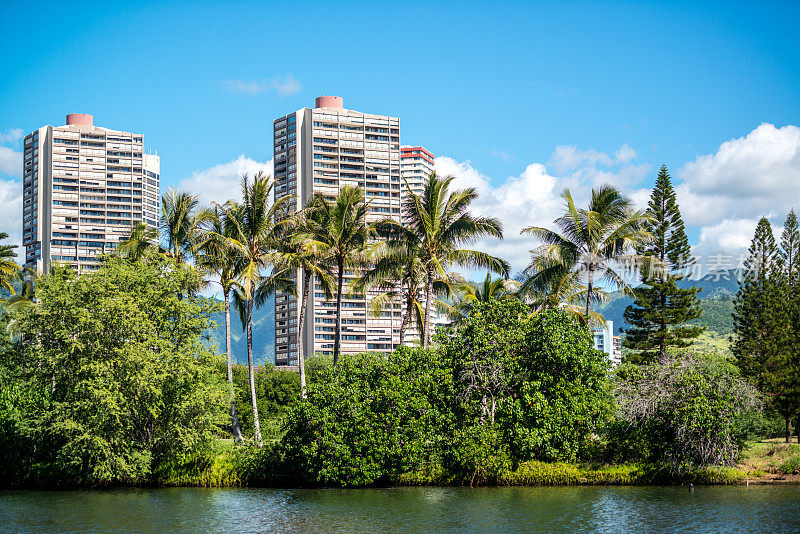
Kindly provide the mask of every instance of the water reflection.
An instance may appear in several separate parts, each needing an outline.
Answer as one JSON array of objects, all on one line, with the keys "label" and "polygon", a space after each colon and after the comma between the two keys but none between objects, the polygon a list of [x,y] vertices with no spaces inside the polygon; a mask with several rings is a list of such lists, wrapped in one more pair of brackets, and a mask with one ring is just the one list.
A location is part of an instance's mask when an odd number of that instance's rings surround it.
[{"label": "water reflection", "polygon": [[351,490],[196,489],[182,488],[152,490],[136,489],[101,491],[0,491],[0,532],[334,532],[628,532],[800,532],[800,486],[750,487],[699,487],[693,492],[677,487],[458,488],[402,488]]}]

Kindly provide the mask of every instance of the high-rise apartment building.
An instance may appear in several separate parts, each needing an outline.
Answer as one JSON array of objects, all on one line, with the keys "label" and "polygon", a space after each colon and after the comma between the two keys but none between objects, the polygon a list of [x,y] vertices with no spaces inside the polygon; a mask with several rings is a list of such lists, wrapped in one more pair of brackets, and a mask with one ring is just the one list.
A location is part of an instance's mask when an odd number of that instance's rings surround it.
[{"label": "high-rise apartment building", "polygon": [[613,321],[606,320],[602,326],[593,330],[593,337],[595,348],[600,351],[605,352],[614,366],[621,365],[622,354],[621,351],[621,337],[614,334],[614,326]]},{"label": "high-rise apartment building", "polygon": [[[434,156],[431,152],[420,146],[403,146],[401,149],[401,175],[405,182],[413,193],[420,195],[424,189],[424,185],[430,175],[434,170]],[[405,191],[405,183],[402,190]]]},{"label": "high-rise apartment building", "polygon": [[[315,109],[305,108],[274,120],[274,150],[275,198],[294,194],[294,209],[300,209],[318,192],[333,200],[343,186],[350,185],[362,188],[369,206],[369,221],[391,217],[399,221],[401,188],[400,161],[400,118],[344,109],[342,98],[332,96],[317,97]],[[399,299],[377,317],[370,314],[370,300],[381,291],[372,291],[365,296],[345,295],[342,304],[341,353],[390,352],[398,347],[401,310]],[[332,354],[334,342],[335,316],[335,301],[326,299],[317,283],[310,293],[304,327],[304,352],[308,355],[315,353]],[[275,358],[278,365],[296,363],[298,303],[296,298],[284,293],[277,293],[275,303]],[[360,273],[348,272],[344,287]],[[298,294],[302,294],[301,281],[297,276]]]},{"label": "high-rise apartment building", "polygon": [[44,126],[26,136],[24,140],[23,181],[23,244],[26,250],[24,266],[47,272],[52,261],[74,265],[79,269],[97,268],[97,256],[114,250],[120,241],[129,235],[133,226],[139,221],[158,228],[160,158],[156,155],[144,154],[143,135],[93,126],[93,116],[84,114],[68,114],[64,126]]}]

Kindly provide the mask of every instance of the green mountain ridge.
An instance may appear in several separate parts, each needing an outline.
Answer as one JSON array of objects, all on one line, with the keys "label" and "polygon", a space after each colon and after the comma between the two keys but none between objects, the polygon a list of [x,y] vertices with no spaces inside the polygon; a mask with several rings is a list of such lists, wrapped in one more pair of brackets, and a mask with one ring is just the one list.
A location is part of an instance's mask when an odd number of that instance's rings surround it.
[{"label": "green mountain ridge", "polygon": [[[712,332],[718,336],[726,337],[733,333],[733,298],[738,289],[737,272],[732,270],[708,274],[698,280],[684,279],[677,284],[681,287],[701,287],[700,302],[703,313],[701,317],[689,323],[707,327],[708,331]],[[618,334],[627,328],[624,318],[624,310],[634,301],[629,297],[624,295],[620,292],[609,293],[609,299],[604,303],[596,307],[595,311],[603,315],[606,319],[614,322],[614,331]]]}]

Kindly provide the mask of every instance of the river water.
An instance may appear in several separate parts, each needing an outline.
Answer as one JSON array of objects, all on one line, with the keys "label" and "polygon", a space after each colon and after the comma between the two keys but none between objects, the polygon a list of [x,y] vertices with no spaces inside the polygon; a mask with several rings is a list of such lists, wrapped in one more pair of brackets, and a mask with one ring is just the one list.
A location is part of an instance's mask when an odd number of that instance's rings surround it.
[{"label": "river water", "polygon": [[800,532],[800,486],[698,487],[691,491],[684,487],[605,487],[455,488],[401,488],[350,490],[328,489],[209,489],[187,488],[86,491],[0,491],[0,532],[228,532],[370,533],[375,532],[548,532]]}]

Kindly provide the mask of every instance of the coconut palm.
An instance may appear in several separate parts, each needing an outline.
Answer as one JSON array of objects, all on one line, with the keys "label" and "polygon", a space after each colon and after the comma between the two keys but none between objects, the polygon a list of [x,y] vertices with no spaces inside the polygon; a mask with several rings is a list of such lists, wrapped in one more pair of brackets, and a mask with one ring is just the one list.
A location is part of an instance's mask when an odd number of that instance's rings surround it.
[{"label": "coconut palm", "polygon": [[142,222],[137,222],[128,237],[120,243],[117,249],[117,254],[125,258],[132,260],[138,260],[160,251],[158,243],[158,231],[154,228]]},{"label": "coconut palm", "polygon": [[8,335],[12,338],[18,334],[18,329],[19,323],[13,316],[15,312],[22,312],[29,309],[35,305],[35,285],[39,278],[35,271],[27,268],[22,268],[16,272],[10,281],[12,287],[20,287],[20,290],[12,293],[5,299],[0,299],[0,310],[2,310],[2,315],[0,315],[0,324],[5,323],[5,328]]},{"label": "coconut palm", "polygon": [[162,196],[161,211],[161,217],[159,225],[164,243],[165,254],[177,264],[186,264],[193,255],[194,249],[199,240],[201,219],[196,213],[199,203],[197,195],[193,195],[183,192],[178,192],[171,188]]},{"label": "coconut palm", "polygon": [[230,225],[230,234],[224,238],[225,247],[240,258],[241,264],[238,270],[238,279],[234,293],[234,303],[246,329],[250,390],[253,412],[255,436],[256,443],[260,445],[262,441],[256,400],[252,342],[252,315],[254,307],[260,307],[277,288],[290,292],[294,291],[294,285],[283,276],[286,272],[274,272],[269,275],[264,275],[264,270],[272,270],[276,263],[276,251],[285,232],[285,223],[280,221],[284,215],[287,198],[270,203],[273,186],[272,178],[259,171],[251,182],[247,173],[243,176],[241,186],[243,199],[241,203],[229,202],[223,207],[226,220]]},{"label": "coconut palm", "polygon": [[300,302],[297,331],[297,358],[301,389],[301,398],[307,398],[306,387],[305,354],[303,331],[305,323],[306,309],[309,298],[310,289],[313,283],[319,284],[327,299],[331,299],[333,295],[331,277],[323,265],[326,258],[319,255],[316,247],[306,247],[303,243],[304,239],[311,227],[320,224],[318,220],[321,214],[318,204],[310,203],[307,207],[296,214],[287,223],[287,238],[283,241],[282,246],[277,255],[277,262],[284,270],[299,271],[302,277],[302,296]]},{"label": "coconut palm", "polygon": [[[524,280],[517,293],[521,299],[527,303],[534,312],[549,309],[558,308],[577,318],[582,322],[587,325],[584,306],[588,290],[587,286],[581,282],[582,273],[565,267],[560,264],[553,265],[547,258],[535,257],[532,262],[522,273]],[[590,298],[593,303],[599,303],[607,301],[607,293],[594,286]],[[601,314],[590,311],[590,321],[600,325],[605,320]],[[539,276],[540,272],[551,269],[546,275]]]},{"label": "coconut palm", "polygon": [[364,267],[367,262],[366,258],[369,241],[377,237],[377,229],[380,223],[367,223],[368,206],[365,202],[362,190],[356,187],[344,186],[334,201],[327,200],[324,196],[317,194],[312,201],[313,210],[316,210],[316,215],[308,220],[302,231],[297,234],[296,239],[301,240],[307,250],[318,258],[322,267],[336,280],[336,318],[333,357],[334,364],[338,363],[341,341],[341,310],[343,294],[343,286],[346,269]]},{"label": "coconut palm", "polygon": [[393,241],[412,243],[418,249],[425,273],[425,307],[423,321],[423,348],[429,347],[431,333],[431,310],[434,298],[434,281],[453,265],[469,268],[480,268],[507,275],[509,267],[507,262],[484,252],[460,247],[485,236],[502,238],[502,225],[498,219],[474,216],[467,210],[478,195],[474,188],[453,191],[449,190],[454,177],[439,178],[434,171],[426,182],[422,195],[410,194],[403,203],[404,227],[396,229]]},{"label": "coconut palm", "polygon": [[568,189],[561,193],[566,205],[565,213],[554,221],[557,231],[535,226],[524,228],[521,233],[532,235],[544,244],[533,251],[534,258],[529,268],[538,279],[530,284],[542,287],[552,286],[553,282],[550,278],[563,276],[565,270],[579,272],[586,282],[584,318],[590,317],[592,299],[595,294],[595,283],[602,282],[611,287],[630,294],[631,288],[614,269],[619,262],[625,259],[636,259],[631,251],[650,240],[652,236],[644,227],[644,223],[651,219],[643,212],[634,210],[632,200],[610,186],[605,185],[593,190],[587,210],[577,208]]},{"label": "coconut palm", "polygon": [[481,283],[469,282],[461,284],[454,303],[450,304],[444,303],[444,309],[451,320],[456,323],[469,316],[477,303],[485,303],[495,300],[510,300],[519,298],[517,292],[520,286],[520,282],[500,277],[492,279],[490,272]]},{"label": "coconut palm", "polygon": [[[404,345],[406,330],[415,325],[421,333],[424,313],[424,302],[422,296],[426,283],[425,269],[419,256],[419,250],[414,247],[414,242],[396,242],[391,245],[384,243],[376,251],[374,265],[363,274],[354,285],[354,290],[360,292],[375,288],[383,291],[371,299],[371,313],[377,317],[398,298],[406,305],[399,331],[399,344]],[[434,295],[448,297],[453,291],[453,287],[463,281],[455,275],[447,274],[436,278],[434,282]]]},{"label": "coconut palm", "polygon": [[[12,281],[20,270],[20,266],[13,260],[17,255],[13,249],[18,247],[14,245],[0,244],[0,289],[4,289],[13,294],[14,288]],[[6,239],[10,236],[4,232],[0,232],[0,242]]]},{"label": "coconut palm", "polygon": [[240,269],[242,265],[241,258],[227,246],[225,239],[231,237],[233,233],[233,225],[226,218],[221,208],[217,206],[204,215],[203,232],[202,238],[197,248],[196,257],[198,265],[203,271],[216,277],[223,294],[225,321],[227,365],[227,373],[229,385],[231,426],[235,442],[239,442],[243,440],[237,413],[233,379],[231,343],[230,297],[235,285],[238,281]]}]

